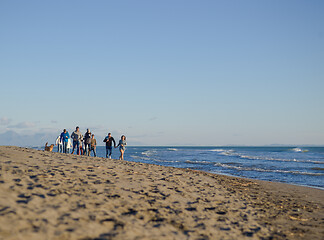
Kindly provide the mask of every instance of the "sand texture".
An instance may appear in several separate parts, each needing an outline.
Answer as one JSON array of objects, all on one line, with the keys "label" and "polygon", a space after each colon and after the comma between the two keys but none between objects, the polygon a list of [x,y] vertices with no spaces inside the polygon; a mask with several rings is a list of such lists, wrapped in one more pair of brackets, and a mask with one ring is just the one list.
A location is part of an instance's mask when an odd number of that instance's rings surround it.
[{"label": "sand texture", "polygon": [[181,169],[131,162],[39,151],[25,148],[0,146],[0,239],[57,239],[61,240],[80,239],[84,240],[98,239],[240,239],[324,239],[324,190],[223,176],[185,169]]}]

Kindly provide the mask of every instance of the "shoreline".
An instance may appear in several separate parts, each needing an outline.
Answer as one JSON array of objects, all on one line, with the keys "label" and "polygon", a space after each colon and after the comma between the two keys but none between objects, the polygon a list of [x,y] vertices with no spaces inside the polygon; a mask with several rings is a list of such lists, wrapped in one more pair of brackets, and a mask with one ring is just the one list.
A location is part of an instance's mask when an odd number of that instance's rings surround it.
[{"label": "shoreline", "polygon": [[[302,187],[314,189],[320,190],[324,191],[324,188],[315,186],[301,185],[290,183],[275,181],[270,181],[257,179],[244,177],[236,176],[228,174],[220,173],[210,172],[206,172],[211,174],[227,176],[229,177],[240,178],[253,181],[257,181],[269,183],[273,183],[284,184],[298,187]],[[201,171],[204,172],[206,171]]]},{"label": "shoreline", "polygon": [[204,239],[322,239],[324,235],[324,190],[305,186],[243,178],[201,171],[142,163],[64,154],[27,148],[0,146],[0,239]]},{"label": "shoreline", "polygon": [[[203,147],[197,146],[193,147],[189,147],[190,154],[197,154],[196,150],[201,151],[207,151],[201,154],[211,153],[205,156],[198,154],[192,162],[191,157],[187,160],[180,156],[186,151],[185,147],[166,147],[162,146],[146,147],[137,147],[131,146],[127,152],[126,161],[149,163],[164,166],[172,166],[182,168],[195,169],[221,175],[274,182],[278,182],[300,186],[304,186],[324,190],[323,183],[319,180],[323,175],[322,168],[317,167],[321,160],[317,160],[315,156],[309,156],[308,153],[295,152],[293,149],[285,147],[281,150],[271,147],[270,150],[261,150],[262,154],[260,155],[258,150],[248,148],[242,151],[231,147],[218,149],[208,146]],[[97,156],[101,157],[105,157],[105,147],[102,146],[97,149]],[[324,149],[320,147],[320,150],[311,150],[307,149],[307,152],[315,151],[319,155]],[[277,152],[289,155],[273,156],[277,154]],[[118,159],[119,156],[115,152],[113,158]],[[43,150],[43,147],[37,147],[36,150]],[[176,159],[178,155],[182,159]],[[277,163],[282,161],[281,165]],[[288,167],[285,167],[286,163]]]},{"label": "shoreline", "polygon": [[[184,169],[202,172],[203,173],[208,173],[218,175],[249,180],[254,181],[260,181],[260,182],[284,184],[290,185],[298,187],[304,187],[308,188],[321,190],[324,191],[324,188],[315,186],[302,185],[284,182],[264,180],[253,178],[244,177],[227,174],[219,172],[210,172],[202,170],[197,170],[188,168],[184,168],[172,167],[170,168],[180,169]],[[38,151],[44,151],[43,148],[45,147],[28,147],[8,146],[0,146],[1,147],[16,147],[24,149],[32,149]],[[146,164],[158,166],[169,168],[167,167],[169,166],[158,165],[160,164],[148,163],[143,163]],[[130,161],[126,159],[125,161],[133,163],[141,163],[143,162]],[[147,146],[150,147],[170,147],[168,146]],[[271,146],[250,146],[253,147],[273,147]],[[251,147],[249,146],[235,146],[238,147]],[[293,146],[279,146],[282,147],[295,147]],[[178,147],[188,147],[186,146],[175,146]],[[210,146],[202,146],[203,147],[209,148]],[[100,158],[106,159],[107,158],[101,157],[97,157]],[[141,146],[132,146],[135,147],[143,147]],[[79,156],[75,154],[71,156]],[[59,153],[54,151],[53,151],[53,153]],[[317,147],[322,147],[320,146],[314,146]],[[38,149],[38,148],[42,148],[43,149]],[[118,160],[116,159],[111,159],[114,160]],[[215,146],[211,146],[212,147],[214,147]],[[105,146],[100,146],[103,147]],[[190,147],[192,146],[187,146]],[[226,146],[221,146],[224,147]],[[231,147],[233,146],[228,146]],[[299,147],[301,146],[296,146]]]}]

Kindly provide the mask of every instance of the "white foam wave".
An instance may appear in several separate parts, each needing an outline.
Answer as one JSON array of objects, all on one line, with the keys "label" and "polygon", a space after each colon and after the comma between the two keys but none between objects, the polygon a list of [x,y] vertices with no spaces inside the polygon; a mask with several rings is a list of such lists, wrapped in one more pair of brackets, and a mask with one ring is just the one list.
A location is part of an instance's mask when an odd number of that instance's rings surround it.
[{"label": "white foam wave", "polygon": [[174,148],[169,148],[166,150],[171,151],[178,151],[178,149]]},{"label": "white foam wave", "polygon": [[186,160],[188,161],[184,161],[187,163],[194,164],[213,164],[215,163],[205,161],[201,161],[195,160],[196,161],[190,160]]},{"label": "white foam wave", "polygon": [[219,163],[216,163],[215,166],[219,166],[224,168],[233,169],[240,171],[250,171],[265,172],[282,173],[286,173],[300,175],[318,176],[324,176],[324,174],[322,173],[315,173],[305,172],[295,171],[291,171],[276,169],[275,170],[265,169],[260,168],[246,167],[236,166]]},{"label": "white foam wave", "polygon": [[[324,164],[324,162],[319,161],[305,160],[290,159],[277,158],[261,156],[253,156],[241,154],[232,150],[215,149],[210,151],[219,152],[219,155],[229,156],[232,157],[236,157],[244,159],[253,160],[260,160],[286,162],[308,163],[323,164]],[[307,151],[308,150],[303,150],[299,149],[303,152]],[[295,150],[298,151],[300,150]]]},{"label": "white foam wave", "polygon": [[146,156],[149,157],[150,157],[156,154],[158,152],[155,150],[148,150],[141,153],[141,154]]},{"label": "white foam wave", "polygon": [[153,159],[152,161],[158,162],[169,163],[177,163],[180,161],[174,160],[165,160]]},{"label": "white foam wave", "polygon": [[243,159],[256,160],[276,161],[283,162],[288,162],[305,163],[311,163],[320,164],[324,164],[324,162],[308,160],[300,160],[293,158],[295,159],[285,159],[277,158],[265,157],[251,156],[243,155],[239,155],[239,157]]},{"label": "white foam wave", "polygon": [[227,150],[221,149],[211,149],[213,150],[209,150],[207,151],[216,152],[223,152]]},{"label": "white foam wave", "polygon": [[291,148],[291,151],[303,153],[306,152],[310,151],[306,149],[297,148],[293,148],[292,150]]},{"label": "white foam wave", "polygon": [[226,150],[222,152],[220,152],[220,155],[231,156],[238,156],[240,155],[233,150]]}]

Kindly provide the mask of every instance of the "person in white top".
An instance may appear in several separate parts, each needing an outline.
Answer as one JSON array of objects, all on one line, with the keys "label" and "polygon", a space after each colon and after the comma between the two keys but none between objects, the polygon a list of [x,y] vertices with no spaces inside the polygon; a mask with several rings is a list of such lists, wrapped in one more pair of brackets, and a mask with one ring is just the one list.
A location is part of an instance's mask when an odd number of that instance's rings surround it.
[{"label": "person in white top", "polygon": [[63,143],[62,143],[60,135],[59,135],[56,140],[55,143],[56,146],[57,144],[58,148],[57,152],[62,153],[63,151]]},{"label": "person in white top", "polygon": [[67,153],[70,153],[70,149],[72,149],[72,147],[73,147],[71,138],[68,139],[67,148]]}]

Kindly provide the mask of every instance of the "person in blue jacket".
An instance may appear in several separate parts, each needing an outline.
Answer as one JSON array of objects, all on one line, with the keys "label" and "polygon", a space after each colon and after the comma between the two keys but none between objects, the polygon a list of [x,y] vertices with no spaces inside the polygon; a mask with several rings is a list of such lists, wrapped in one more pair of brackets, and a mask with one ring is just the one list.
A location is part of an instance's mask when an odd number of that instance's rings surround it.
[{"label": "person in blue jacket", "polygon": [[67,153],[67,146],[69,138],[70,138],[69,134],[66,129],[64,129],[60,136],[61,140],[63,144],[63,153]]}]

